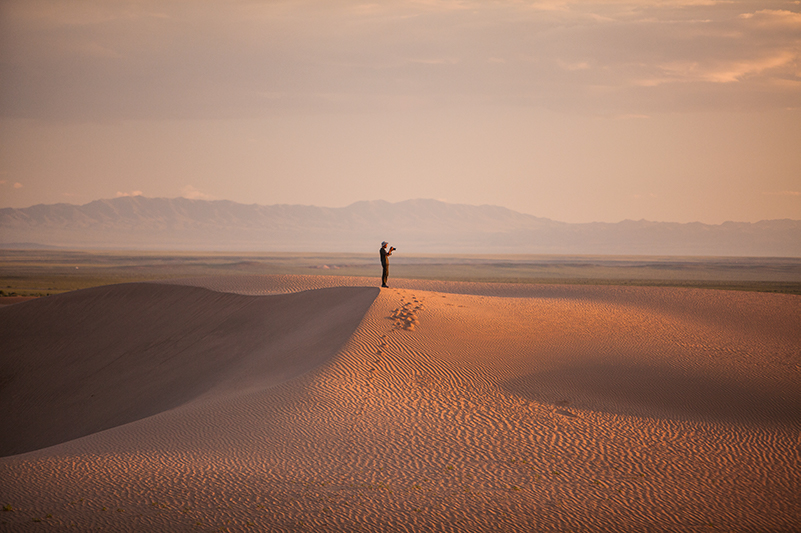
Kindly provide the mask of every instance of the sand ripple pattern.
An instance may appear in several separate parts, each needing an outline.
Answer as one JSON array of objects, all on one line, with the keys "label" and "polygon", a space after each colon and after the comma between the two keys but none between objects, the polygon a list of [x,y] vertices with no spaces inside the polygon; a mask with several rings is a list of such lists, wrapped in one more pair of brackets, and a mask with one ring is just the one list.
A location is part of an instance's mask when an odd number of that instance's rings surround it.
[{"label": "sand ripple pattern", "polygon": [[[801,520],[800,431],[801,298],[678,289],[530,287],[465,286],[420,282],[424,287],[382,289],[338,354],[303,374],[268,388],[232,387],[139,421],[40,451],[0,460],[0,502],[15,509],[0,515],[0,529],[31,531],[47,523],[80,530],[153,531],[733,531],[793,530]],[[300,292],[319,287],[320,280],[241,278],[204,281],[222,291]]]}]

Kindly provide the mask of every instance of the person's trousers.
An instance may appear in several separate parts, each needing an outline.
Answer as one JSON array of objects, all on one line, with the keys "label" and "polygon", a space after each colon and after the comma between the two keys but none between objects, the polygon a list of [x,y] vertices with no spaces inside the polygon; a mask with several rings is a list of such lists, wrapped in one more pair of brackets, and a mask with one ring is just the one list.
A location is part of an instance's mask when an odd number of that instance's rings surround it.
[{"label": "person's trousers", "polygon": [[383,286],[387,285],[387,283],[389,272],[389,266],[387,265],[383,265],[382,283],[382,287]]}]

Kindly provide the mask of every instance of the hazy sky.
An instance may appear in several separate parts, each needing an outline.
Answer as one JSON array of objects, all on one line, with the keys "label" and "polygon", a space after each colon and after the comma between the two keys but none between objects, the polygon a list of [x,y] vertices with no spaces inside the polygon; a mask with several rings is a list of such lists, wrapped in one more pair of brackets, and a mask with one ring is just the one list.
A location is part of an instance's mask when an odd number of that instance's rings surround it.
[{"label": "hazy sky", "polygon": [[358,200],[432,198],[457,203],[502,205],[522,212],[568,222],[650,220],[713,223],[801,217],[801,1],[630,0],[438,1],[227,1],[3,0],[0,4],[0,207],[23,207],[39,203],[76,203],[140,192],[147,196],[227,199],[245,203],[343,206]]}]

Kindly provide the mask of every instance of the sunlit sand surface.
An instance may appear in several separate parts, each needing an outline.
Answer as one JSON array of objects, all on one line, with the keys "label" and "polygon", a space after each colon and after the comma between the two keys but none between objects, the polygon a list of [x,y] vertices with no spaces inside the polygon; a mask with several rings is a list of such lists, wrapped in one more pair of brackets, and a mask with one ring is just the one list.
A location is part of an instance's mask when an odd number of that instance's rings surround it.
[{"label": "sunlit sand surface", "polygon": [[0,423],[0,506],[0,531],[63,530],[176,531],[753,531],[797,529],[801,516],[801,296],[670,288],[491,284],[390,279],[393,288],[379,290],[375,278],[307,276],[239,276],[100,287],[0,308],[0,337],[3,347],[0,390],[4,414]]}]

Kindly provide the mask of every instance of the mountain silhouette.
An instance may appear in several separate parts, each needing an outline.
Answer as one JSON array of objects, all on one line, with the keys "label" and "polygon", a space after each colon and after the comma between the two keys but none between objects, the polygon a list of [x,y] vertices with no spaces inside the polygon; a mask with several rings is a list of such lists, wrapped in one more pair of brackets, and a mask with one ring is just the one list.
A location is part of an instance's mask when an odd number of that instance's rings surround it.
[{"label": "mountain silhouette", "polygon": [[151,198],[136,196],[93,201],[84,205],[60,204],[0,209],[0,244],[6,247],[19,243],[79,248],[178,250],[372,252],[383,239],[396,243],[406,253],[506,253],[745,256],[801,257],[801,221],[785,219],[755,222],[727,222],[718,225],[625,220],[617,223],[564,223],[517,212],[498,206],[452,204],[430,199],[420,199],[391,203],[384,201],[362,201],[340,208],[280,204],[274,205],[243,204],[224,200],[209,201],[180,198]]}]

